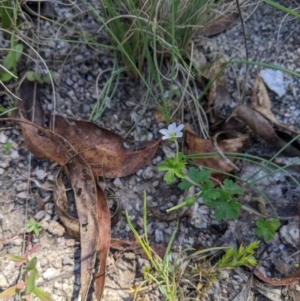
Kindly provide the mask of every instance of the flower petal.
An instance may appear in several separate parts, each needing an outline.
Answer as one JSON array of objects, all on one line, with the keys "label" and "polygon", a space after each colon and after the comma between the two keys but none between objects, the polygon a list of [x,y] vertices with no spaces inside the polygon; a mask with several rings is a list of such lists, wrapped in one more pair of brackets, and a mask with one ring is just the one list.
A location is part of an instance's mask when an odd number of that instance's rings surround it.
[{"label": "flower petal", "polygon": [[168,130],[169,132],[172,131],[176,131],[176,123],[175,122],[173,123],[168,126]]},{"label": "flower petal", "polygon": [[179,138],[183,136],[183,133],[182,132],[178,132],[177,134],[176,132],[176,137],[178,137]]},{"label": "flower petal", "polygon": [[171,137],[163,136],[162,139],[163,140],[169,139]]},{"label": "flower petal", "polygon": [[184,124],[180,124],[176,129],[176,132],[180,131],[184,128]]},{"label": "flower petal", "polygon": [[168,130],[166,129],[162,129],[158,131],[163,135],[170,137],[170,134]]}]

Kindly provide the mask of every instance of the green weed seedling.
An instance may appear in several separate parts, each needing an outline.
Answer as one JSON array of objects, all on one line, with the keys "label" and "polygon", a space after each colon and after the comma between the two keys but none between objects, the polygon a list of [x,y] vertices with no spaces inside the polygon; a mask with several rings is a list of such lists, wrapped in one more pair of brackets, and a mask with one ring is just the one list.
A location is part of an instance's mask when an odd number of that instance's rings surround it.
[{"label": "green weed seedling", "polygon": [[23,49],[23,45],[21,44],[15,44],[14,39],[12,35],[10,49],[6,56],[5,57],[3,63],[3,65],[0,65],[0,81],[5,82],[7,82],[13,78],[17,78],[16,73],[17,75],[17,64],[21,57]]},{"label": "green weed seedling", "polygon": [[3,146],[4,150],[4,154],[7,155],[10,151],[12,148],[12,143],[10,142],[6,142]]},{"label": "green weed seedling", "polygon": [[40,223],[35,221],[33,218],[30,218],[30,219],[26,221],[27,225],[28,225],[26,229],[26,233],[30,233],[33,232],[37,238],[39,235],[39,233],[42,228]]},{"label": "green weed seedling", "polygon": [[[174,258],[172,256],[171,250],[178,228],[178,222],[171,237],[165,253],[164,257],[160,258],[152,249],[149,243],[147,232],[147,208],[146,193],[144,193],[143,210],[143,227],[144,232],[143,236],[139,235],[137,231],[132,224],[128,213],[126,210],[126,219],[130,228],[150,262],[150,266],[145,266],[144,271],[144,281],[138,287],[133,290],[135,297],[148,284],[156,284],[164,296],[169,301],[185,300],[185,295],[183,288],[182,290],[183,285],[189,284],[192,289],[199,288],[198,282],[202,281],[207,283],[201,289],[197,289],[199,294],[205,295],[205,291],[211,287],[211,283],[217,280],[220,276],[223,269],[232,269],[244,266],[251,267],[256,265],[257,261],[253,256],[259,244],[258,240],[245,247],[240,246],[238,250],[226,247],[215,247],[197,251],[193,249],[186,249]],[[225,251],[224,255],[213,265],[209,264],[212,254],[217,251]]]},{"label": "green weed seedling", "polygon": [[14,12],[14,8],[13,1],[11,0],[2,0],[0,6],[0,14],[1,18],[2,28],[6,29],[10,29],[10,26],[11,28]]},{"label": "green weed seedling", "polygon": [[45,74],[46,75],[41,75],[38,73],[34,71],[28,71],[26,74],[26,79],[30,81],[35,81],[39,83],[40,84],[45,84],[50,83],[52,78],[53,78],[54,72],[51,71]]},{"label": "green weed seedling", "polygon": [[[22,280],[18,283],[8,288],[0,293],[0,300],[5,300],[14,296],[21,293],[22,299],[30,301],[32,296],[33,295],[37,297],[43,301],[54,301],[48,293],[37,287],[35,283],[39,276],[36,266],[37,262],[37,257],[30,258],[32,254],[33,254],[39,251],[42,246],[38,244],[31,248],[27,250],[22,256],[18,256],[10,254],[6,254],[6,258],[14,262],[16,267],[23,267]],[[28,227],[27,227],[25,232],[35,234],[38,238],[41,228],[40,224],[31,218],[30,220],[27,220]]]},{"label": "green weed seedling", "polygon": [[[210,172],[203,168],[200,170],[194,167],[186,168],[188,162],[183,153],[179,152],[178,138],[182,137],[183,124],[177,127],[175,123],[173,123],[166,129],[159,130],[163,134],[162,140],[169,140],[175,142],[176,146],[176,154],[172,157],[165,160],[158,165],[158,171],[165,171],[164,180],[169,185],[175,181],[175,176],[180,179],[179,188],[183,190],[187,190],[193,185],[200,188],[200,191],[196,193],[193,197],[189,197],[179,204],[167,210],[169,212],[180,209],[179,208],[192,206],[195,203],[196,199],[200,197],[209,208],[214,209],[214,216],[217,221],[229,219],[237,220],[240,210],[244,207],[238,201],[237,196],[244,193],[243,189],[235,184],[232,180],[226,179],[221,183],[212,177]],[[263,236],[264,240],[269,240],[274,237],[276,231],[280,225],[279,219],[267,220],[260,219],[256,224],[256,228],[255,232],[259,237]],[[220,185],[215,187],[214,182]]]}]

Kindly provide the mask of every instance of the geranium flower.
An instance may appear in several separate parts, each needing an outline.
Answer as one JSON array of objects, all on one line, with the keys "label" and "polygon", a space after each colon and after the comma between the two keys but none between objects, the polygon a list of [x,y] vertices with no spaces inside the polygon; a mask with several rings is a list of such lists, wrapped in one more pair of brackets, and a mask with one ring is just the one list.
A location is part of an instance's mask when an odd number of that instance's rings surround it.
[{"label": "geranium flower", "polygon": [[185,125],[181,124],[177,127],[175,122],[168,126],[168,129],[161,129],[159,132],[163,135],[162,139],[164,140],[168,139],[175,140],[183,136],[182,129],[185,127],[183,126]]}]

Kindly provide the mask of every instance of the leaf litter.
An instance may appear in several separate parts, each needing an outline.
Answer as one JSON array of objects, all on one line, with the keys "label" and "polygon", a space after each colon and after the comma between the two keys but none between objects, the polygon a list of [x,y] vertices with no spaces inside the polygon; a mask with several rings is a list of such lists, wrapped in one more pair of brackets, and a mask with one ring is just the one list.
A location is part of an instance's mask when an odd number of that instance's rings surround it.
[{"label": "leaf litter", "polygon": [[[92,179],[94,174],[101,175],[114,178],[114,172],[120,177],[130,172],[126,169],[119,171],[117,166],[110,166],[109,161],[109,154],[105,154],[99,161],[94,162],[93,159],[103,151],[103,147],[95,147],[93,143],[95,136],[101,137],[106,130],[90,123],[86,125],[78,126],[83,122],[59,116],[55,116],[73,135],[77,135],[77,139],[69,144],[57,137],[63,135],[56,132],[51,134],[44,127],[39,128],[25,120],[21,123],[25,140],[28,144],[28,148],[38,157],[45,157],[52,161],[58,161],[63,167],[69,175],[70,181],[75,181],[73,187],[75,193],[79,200],[83,192],[83,188],[95,194],[95,189],[98,193],[98,186]],[[272,124],[280,125],[286,130],[290,131],[291,135],[297,134],[288,126],[283,125],[278,122],[270,110],[270,102],[267,98],[261,82],[254,84],[253,91],[253,97],[251,100],[251,107],[243,104],[238,104],[236,111],[237,116],[256,133],[278,149],[286,145],[286,141],[280,138],[273,128]],[[189,143],[187,147],[187,153],[194,154],[208,149],[208,152],[218,153],[218,149],[214,145],[213,141],[208,140],[195,143],[197,139],[205,139],[187,134]],[[222,158],[201,161],[216,169],[232,171],[232,165],[220,156]],[[117,149],[124,151],[124,160],[129,162],[128,166],[131,167],[133,161],[133,151],[124,146],[124,141],[120,140],[116,137],[117,145]],[[223,104],[221,103],[215,106],[222,98],[217,96],[219,90],[214,87],[215,91],[210,91],[210,106],[214,108]],[[106,219],[105,225],[110,224],[109,214],[106,209],[102,212],[102,208],[97,207],[97,220],[101,220],[104,211]],[[230,139],[237,139],[230,137],[227,144],[229,145],[234,144],[238,152],[243,148],[246,141],[241,140],[233,141],[233,144]],[[55,180],[57,188],[60,197],[65,190],[59,174]],[[225,141],[224,149],[219,146],[227,139],[221,140],[218,136],[223,134],[218,133],[215,140],[222,153],[228,151]],[[293,156],[298,156],[297,149],[288,147],[286,154]],[[155,143],[150,143],[148,155],[153,153],[156,148]],[[58,208],[63,207],[66,202],[63,195],[63,201],[56,201]],[[144,162],[146,162],[147,155],[146,154],[136,166],[142,167]],[[73,160],[77,157],[83,157],[85,153],[90,160],[83,159],[82,161]],[[77,220],[74,219],[78,226],[73,229],[74,234],[79,232],[80,227]],[[95,170],[91,171],[87,166],[86,161],[94,165]],[[113,132],[108,131],[104,136],[109,139],[110,135],[114,136]],[[68,156],[63,155],[59,152],[63,151],[70,152]],[[102,278],[98,286],[102,291],[103,279]],[[101,250],[100,241],[94,250]],[[222,117],[215,112],[216,121]],[[100,279],[102,274],[101,267],[98,273]],[[84,215],[82,226],[86,227]],[[297,270],[295,275],[290,278],[297,279]],[[64,213],[60,213],[60,217],[63,222],[63,217]],[[49,154],[44,150],[49,147]],[[75,165],[81,164],[81,169]],[[70,216],[65,216],[68,222]],[[88,177],[88,184],[84,183],[87,181],[86,174]],[[101,197],[102,202],[107,201]],[[114,153],[113,158],[118,157]],[[222,87],[227,86],[224,83]],[[27,117],[28,121],[32,119]],[[57,126],[56,121],[54,128]],[[63,209],[67,212],[67,208]]]},{"label": "leaf litter", "polygon": [[37,99],[34,103],[30,102],[34,90],[31,82],[24,80],[20,89],[21,100],[19,110],[21,118],[21,126],[25,143],[32,154],[39,158],[45,158],[55,162],[62,166],[70,181],[74,194],[79,223],[67,214],[67,198],[59,170],[55,180],[55,203],[57,211],[69,234],[80,237],[81,247],[81,294],[82,300],[86,300],[88,295],[93,277],[92,270],[94,269],[97,256],[99,263],[99,270],[95,273],[94,290],[97,300],[101,299],[103,293],[105,282],[106,259],[108,255],[110,244],[111,218],[105,194],[96,181],[95,176],[118,177],[129,175],[141,168],[151,160],[157,149],[159,142],[149,143],[140,151],[133,151],[124,147],[124,142],[123,138],[105,129],[88,122],[66,119],[60,116],[55,116],[53,130],[46,129],[31,122],[24,117],[24,113],[34,112],[39,124],[43,123],[42,116],[42,110],[35,110],[39,107]]}]

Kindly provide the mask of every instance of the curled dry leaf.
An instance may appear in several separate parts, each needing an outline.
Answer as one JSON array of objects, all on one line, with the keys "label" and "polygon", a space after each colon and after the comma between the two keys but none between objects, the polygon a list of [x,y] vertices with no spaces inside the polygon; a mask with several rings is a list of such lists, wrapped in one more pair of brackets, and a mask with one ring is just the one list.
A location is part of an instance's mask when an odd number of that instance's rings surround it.
[{"label": "curled dry leaf", "polygon": [[298,267],[295,271],[294,273],[293,273],[289,276],[281,280],[274,279],[266,277],[256,269],[254,270],[253,274],[262,281],[263,281],[274,286],[285,286],[290,285],[300,280],[300,267]]},{"label": "curled dry leaf", "polygon": [[[206,36],[210,36],[215,35],[224,31],[235,21],[236,21],[239,15],[237,11],[236,4],[234,0],[224,0],[226,1],[222,1],[222,7],[221,4],[218,8],[218,11],[214,14],[205,22],[209,24],[209,25],[204,26],[204,28],[200,30],[201,35]],[[244,1],[239,1],[241,6],[242,2]]]},{"label": "curled dry leaf", "polygon": [[103,294],[105,284],[106,270],[106,262],[109,251],[110,246],[111,232],[111,218],[109,209],[105,194],[101,188],[97,185],[97,210],[99,229],[99,233],[97,245],[97,249],[98,253],[97,256],[99,264],[98,270],[96,271],[94,288],[96,299],[100,300]]},{"label": "curled dry leaf", "polygon": [[38,126],[24,119],[21,123],[24,137],[27,146],[33,153],[64,165],[70,177],[72,187],[74,191],[75,201],[79,219],[81,248],[81,292],[82,300],[86,300],[92,279],[92,275],[90,271],[94,269],[99,234],[97,209],[96,183],[91,169],[67,140],[52,131]]},{"label": "curled dry leaf", "polygon": [[[30,152],[40,158],[44,158],[54,161],[63,166],[71,184],[74,194],[78,216],[78,220],[68,216],[67,198],[62,180],[59,174],[55,181],[55,206],[62,221],[67,227],[68,233],[80,238],[81,246],[81,300],[86,301],[93,276],[91,272],[94,268],[97,254],[100,263],[95,279],[95,293],[97,300],[100,300],[104,290],[106,260],[110,244],[111,217],[105,195],[101,188],[97,186],[94,175],[104,175],[110,177],[119,177],[128,175],[135,172],[149,162],[155,153],[160,141],[144,143],[142,150],[132,151],[124,146],[124,139],[112,132],[88,122],[68,119],[58,116],[54,116],[55,124],[53,131],[44,128],[43,112],[37,102],[33,103],[34,96],[32,83],[25,80],[22,85],[20,90],[22,101],[19,102],[19,109],[21,120],[13,120],[20,121],[25,142]],[[29,118],[38,123],[38,125],[25,119]],[[90,165],[94,166],[92,170]]]},{"label": "curled dry leaf", "polygon": [[160,140],[152,142],[142,142],[141,147],[142,149],[135,151],[125,147],[126,141],[120,136],[115,133],[90,122],[79,120],[66,119],[60,116],[55,116],[55,122],[54,131],[69,141],[91,167],[96,175],[110,178],[123,177],[131,174],[142,168],[150,162],[158,147]]},{"label": "curled dry leaf", "polygon": [[[231,172],[233,169],[233,161],[227,160],[221,157],[217,150],[209,139],[204,139],[200,138],[194,133],[190,131],[185,131],[184,140],[184,153],[187,155],[193,154],[210,153],[214,153],[216,154],[214,158],[193,159],[196,162],[204,166],[217,170],[221,172]],[[238,134],[236,138],[226,139],[218,141],[218,146],[222,152],[226,152],[237,153],[241,151],[247,140],[249,136]]]},{"label": "curled dry leaf", "polygon": [[265,85],[260,75],[257,75],[255,83],[253,87],[251,101],[251,105],[253,109],[261,114],[267,119],[271,122],[279,126],[284,129],[289,131],[294,135],[299,135],[299,132],[296,131],[293,126],[291,126],[285,125],[279,122],[274,115],[271,110],[271,104],[269,96]]},{"label": "curled dry leaf", "polygon": [[[252,109],[245,105],[241,104],[237,106],[235,112],[236,116],[240,119],[246,124],[258,135],[278,150],[279,150],[286,146],[286,141],[282,139],[278,136],[269,122],[264,116]],[[283,153],[291,157],[300,155],[300,151],[291,145],[290,145],[284,149]]]}]

